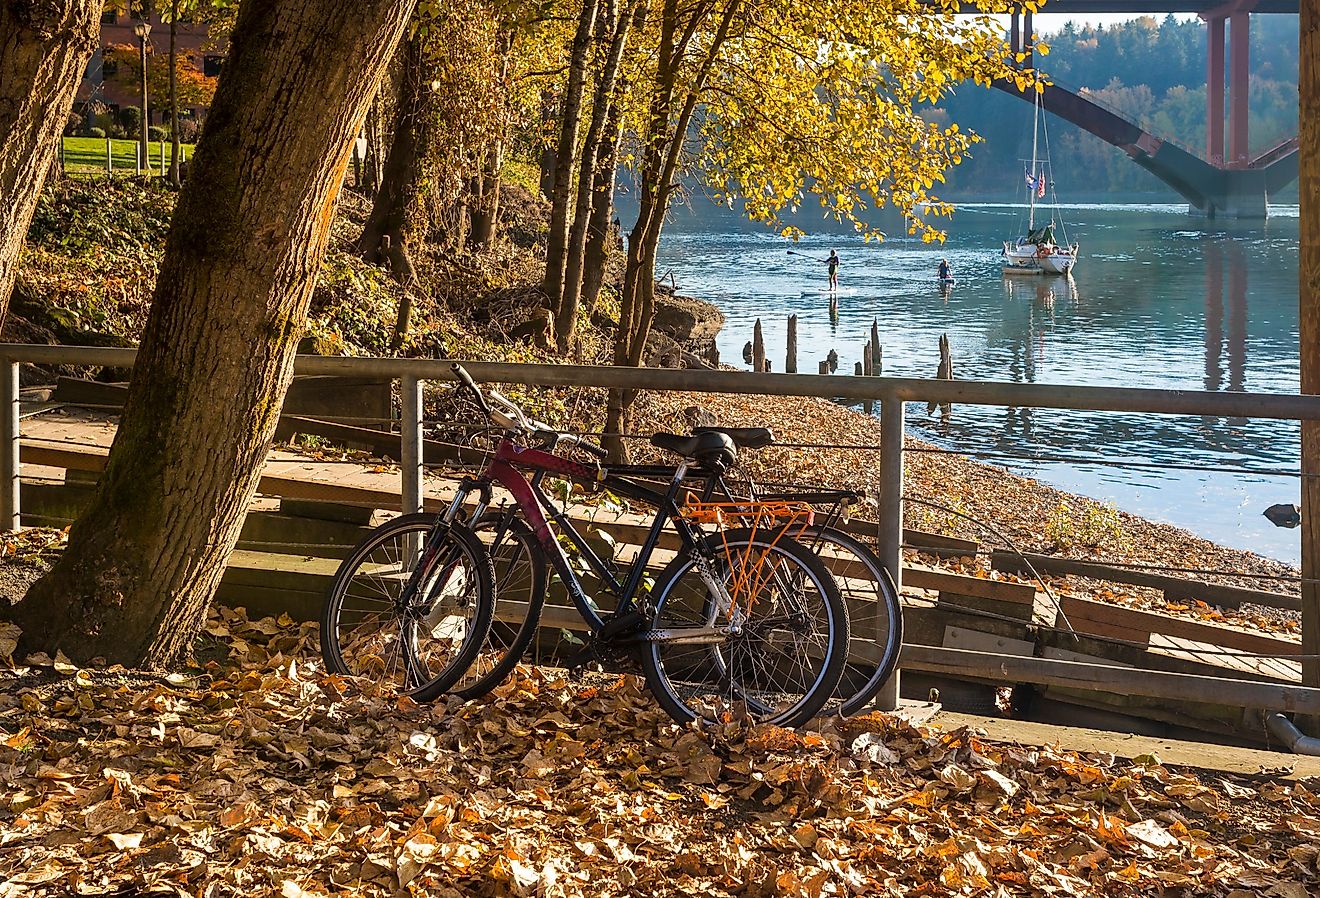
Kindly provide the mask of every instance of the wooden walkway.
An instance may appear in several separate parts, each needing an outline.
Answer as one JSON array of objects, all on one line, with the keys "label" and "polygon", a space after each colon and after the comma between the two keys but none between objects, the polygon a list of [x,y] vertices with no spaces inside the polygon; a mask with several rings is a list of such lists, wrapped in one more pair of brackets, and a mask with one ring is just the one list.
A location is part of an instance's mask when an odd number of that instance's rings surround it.
[{"label": "wooden walkway", "polygon": [[[1301,651],[1298,640],[1213,621],[1200,620],[1072,596],[1062,599],[1062,613],[1033,585],[1001,574],[972,576],[938,567],[938,556],[977,553],[976,543],[906,530],[905,543],[924,546],[925,557],[908,551],[902,579],[908,643],[1165,670],[1292,683],[1300,683],[1300,665],[1289,658]],[[270,454],[238,548],[231,559],[219,598],[260,613],[287,611],[297,617],[315,617],[339,560],[380,514],[400,509],[401,472],[389,463],[342,462],[278,450]],[[116,427],[109,416],[72,408],[30,408],[22,419],[22,474],[34,490],[40,483],[86,493],[104,464]],[[629,558],[651,523],[645,516],[572,504],[567,509],[575,521],[609,533]],[[1148,715],[1155,709],[1131,705],[1124,697],[1095,693],[1079,699],[1075,690],[1045,690],[1063,701],[1081,701],[1084,706]],[[438,511],[452,500],[457,478],[434,473],[425,479],[425,508]],[[581,625],[574,609],[555,606],[553,590],[545,625],[570,628]],[[661,562],[673,552],[675,536],[660,541]],[[871,525],[853,520],[847,528],[865,534]],[[1064,614],[1080,640],[1051,628],[1065,628]],[[995,567],[1011,567],[999,555]],[[866,576],[851,569],[846,576]]]}]

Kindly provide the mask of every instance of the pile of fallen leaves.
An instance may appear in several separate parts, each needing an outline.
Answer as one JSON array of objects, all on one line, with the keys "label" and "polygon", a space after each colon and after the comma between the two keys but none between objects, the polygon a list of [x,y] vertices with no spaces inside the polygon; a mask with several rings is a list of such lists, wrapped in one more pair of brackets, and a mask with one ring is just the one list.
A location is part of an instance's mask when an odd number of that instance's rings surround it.
[{"label": "pile of fallen leaves", "polygon": [[165,678],[118,669],[77,669],[62,659],[37,658],[3,672],[0,693],[0,896],[109,895],[712,895],[1125,895],[1200,894],[1302,898],[1320,885],[1320,798],[1302,783],[1212,779],[1163,767],[1154,756],[1133,761],[990,744],[968,731],[934,732],[879,714],[800,732],[736,725],[711,733],[672,724],[631,676],[575,684],[550,671],[523,670],[486,701],[422,706],[319,671],[313,626],[248,618],[223,608],[212,618],[198,655],[228,656]]}]

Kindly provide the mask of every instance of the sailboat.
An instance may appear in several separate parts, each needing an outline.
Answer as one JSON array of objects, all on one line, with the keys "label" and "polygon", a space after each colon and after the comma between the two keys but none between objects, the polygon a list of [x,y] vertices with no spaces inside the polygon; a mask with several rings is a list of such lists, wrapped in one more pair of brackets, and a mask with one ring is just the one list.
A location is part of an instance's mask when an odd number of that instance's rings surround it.
[{"label": "sailboat", "polygon": [[1035,95],[1033,122],[1032,155],[1029,168],[1025,173],[1029,211],[1026,235],[1003,244],[1003,270],[1005,274],[1020,274],[1069,275],[1076,264],[1079,246],[1075,243],[1061,243],[1056,240],[1055,232],[1057,208],[1051,207],[1048,223],[1037,227],[1037,201],[1045,198],[1047,187],[1053,188],[1052,169],[1048,157],[1048,137],[1046,141],[1046,158],[1042,164],[1038,157],[1038,138],[1040,131],[1040,92]]}]

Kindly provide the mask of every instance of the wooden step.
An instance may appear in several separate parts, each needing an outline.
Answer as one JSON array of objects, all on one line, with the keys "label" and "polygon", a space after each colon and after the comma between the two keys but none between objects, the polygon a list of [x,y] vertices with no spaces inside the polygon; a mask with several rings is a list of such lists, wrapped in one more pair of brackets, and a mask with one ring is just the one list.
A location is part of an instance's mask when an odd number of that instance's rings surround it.
[{"label": "wooden step", "polygon": [[[1194,641],[1205,645],[1236,649],[1243,652],[1274,656],[1296,655],[1302,652],[1301,642],[1213,622],[1199,621],[1077,597],[1067,596],[1062,599],[1062,612],[1077,632],[1120,638],[1133,642],[1149,644],[1153,633]],[[1065,627],[1062,615],[1055,626]]]}]

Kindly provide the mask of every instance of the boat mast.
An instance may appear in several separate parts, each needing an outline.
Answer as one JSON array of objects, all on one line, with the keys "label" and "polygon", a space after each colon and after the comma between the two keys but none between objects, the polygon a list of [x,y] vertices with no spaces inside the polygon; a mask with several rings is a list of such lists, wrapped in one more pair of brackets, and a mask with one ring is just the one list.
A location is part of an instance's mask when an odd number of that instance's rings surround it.
[{"label": "boat mast", "polygon": [[1033,105],[1033,138],[1032,147],[1031,170],[1033,181],[1029,190],[1029,219],[1028,234],[1034,229],[1034,210],[1037,193],[1037,187],[1034,181],[1037,177],[1037,146],[1039,127],[1040,94],[1037,90]]}]

